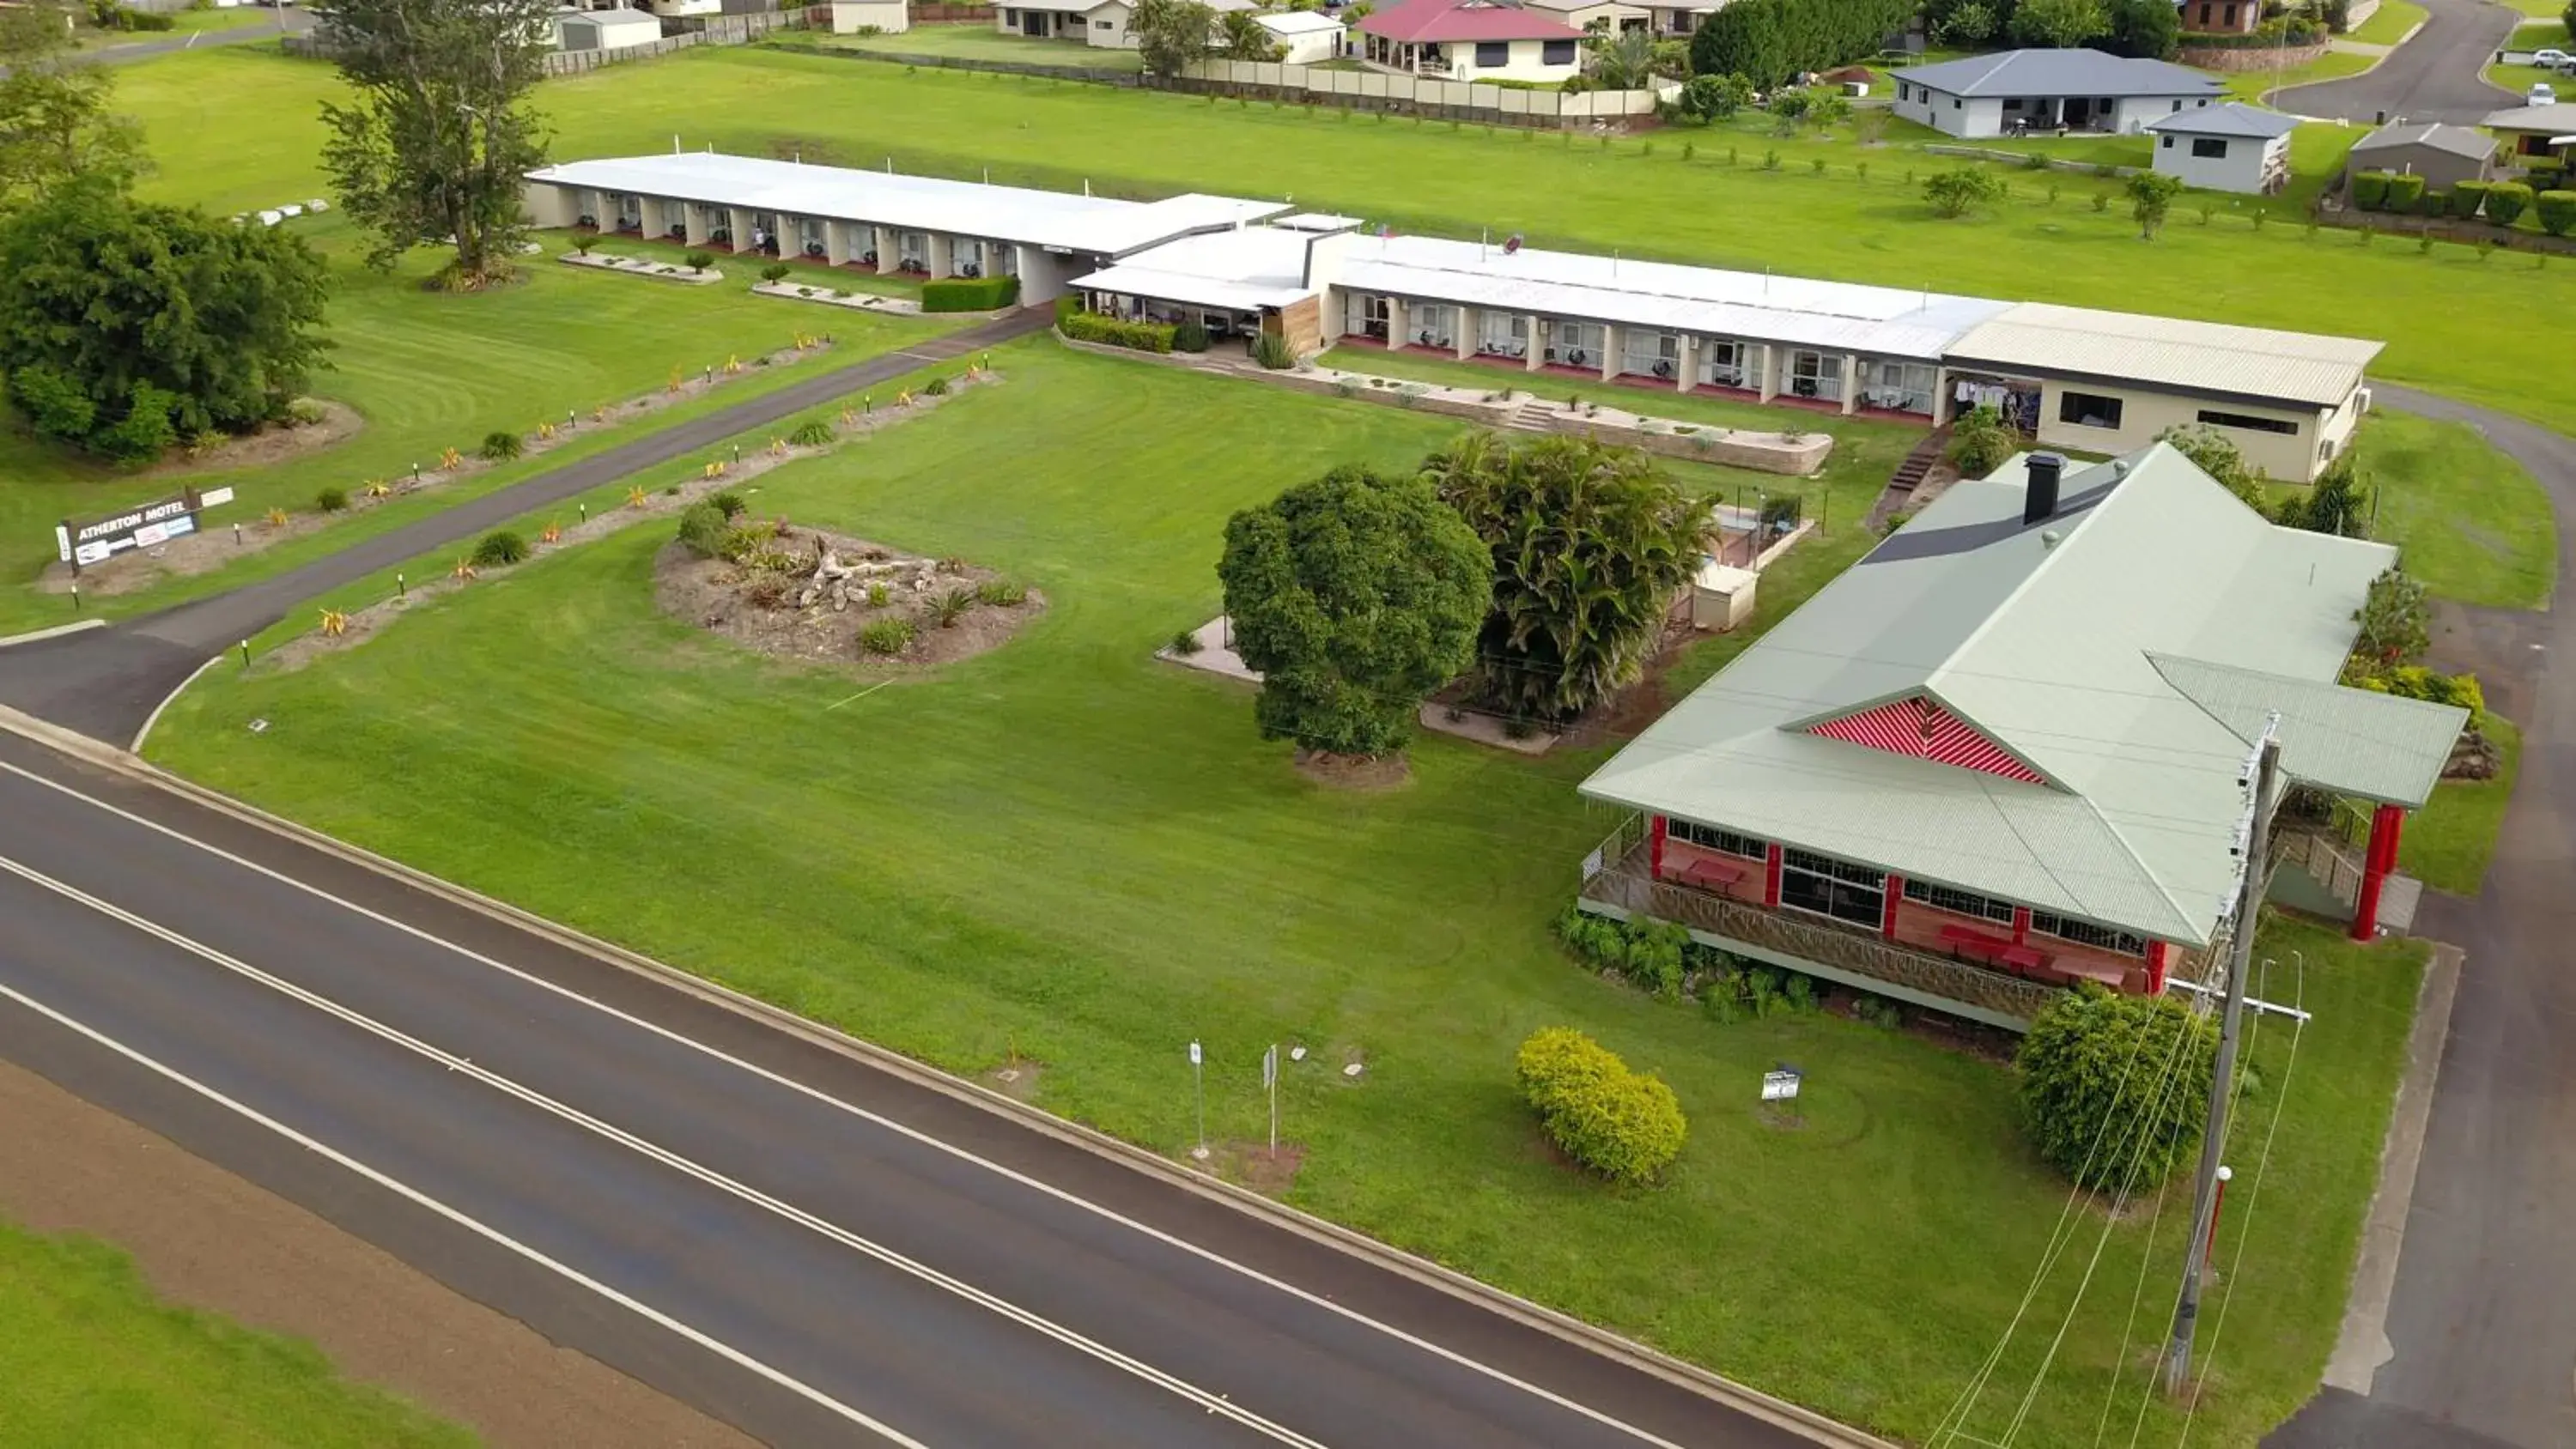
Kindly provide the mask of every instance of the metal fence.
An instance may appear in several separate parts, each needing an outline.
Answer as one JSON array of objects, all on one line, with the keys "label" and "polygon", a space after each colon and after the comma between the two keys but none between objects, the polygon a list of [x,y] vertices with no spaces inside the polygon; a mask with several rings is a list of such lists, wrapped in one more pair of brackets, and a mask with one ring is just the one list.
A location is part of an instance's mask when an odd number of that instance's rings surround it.
[{"label": "metal fence", "polygon": [[[552,51],[543,56],[544,71],[549,77],[583,73],[622,63],[645,60],[704,45],[721,46],[745,44],[781,30],[805,30],[814,24],[812,11],[801,9],[690,18],[682,22],[693,28],[649,43],[606,50]],[[283,38],[283,47],[289,54],[327,59],[335,53],[326,27]],[[828,29],[828,7],[824,7],[822,24]]]},{"label": "metal fence", "polygon": [[1167,83],[1174,89],[1401,112],[1481,123],[1545,128],[1617,123],[1654,115],[1660,103],[1679,93],[1678,83],[1662,83],[1654,89],[1568,92],[1453,81],[1380,71],[1221,59],[1198,61]]}]

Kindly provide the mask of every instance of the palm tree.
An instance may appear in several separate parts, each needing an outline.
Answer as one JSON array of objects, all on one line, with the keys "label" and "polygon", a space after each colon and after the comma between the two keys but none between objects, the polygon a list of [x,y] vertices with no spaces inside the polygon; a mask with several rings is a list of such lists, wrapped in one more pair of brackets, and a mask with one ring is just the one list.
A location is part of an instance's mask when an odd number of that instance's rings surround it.
[{"label": "palm tree", "polygon": [[1550,437],[1513,448],[1491,433],[1478,433],[1426,461],[1425,475],[1492,550],[1495,572],[1494,603],[1480,633],[1476,688],[1483,701],[1514,716],[1567,721],[1640,676],[1658,641],[1668,604],[1701,561],[1706,512],[1642,452],[1582,438]]},{"label": "palm tree", "polygon": [[1595,36],[1587,43],[1593,57],[1594,83],[1605,89],[1626,89],[1643,88],[1649,84],[1654,57],[1652,36],[1644,27],[1638,27]]}]

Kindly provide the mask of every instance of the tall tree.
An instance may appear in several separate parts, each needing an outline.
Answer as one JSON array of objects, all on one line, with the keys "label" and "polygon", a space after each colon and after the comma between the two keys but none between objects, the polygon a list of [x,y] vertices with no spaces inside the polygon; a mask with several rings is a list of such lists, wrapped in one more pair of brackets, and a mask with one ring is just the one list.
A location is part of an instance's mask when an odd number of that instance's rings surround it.
[{"label": "tall tree", "polygon": [[133,121],[109,112],[114,80],[108,68],[73,61],[67,8],[53,0],[38,0],[29,5],[0,9],[0,213],[20,206],[74,177],[129,179],[146,165],[140,132]]},{"label": "tall tree", "polygon": [[1425,475],[1491,551],[1494,579],[1492,603],[1479,633],[1477,671],[1480,696],[1517,717],[1567,721],[1641,676],[1659,638],[1666,610],[1701,559],[1706,512],[1642,451],[1574,437],[1548,437],[1514,448],[1490,433],[1476,433],[1426,461]]},{"label": "tall tree", "polygon": [[1135,37],[1144,70],[1162,78],[1179,75],[1189,64],[1206,58],[1214,48],[1217,19],[1216,11],[1199,0],[1137,0],[1129,22],[1130,33]]},{"label": "tall tree", "polygon": [[1285,53],[1285,46],[1262,25],[1252,11],[1228,11],[1217,17],[1217,33],[1222,38],[1224,52],[1232,59],[1256,62],[1278,61]]},{"label": "tall tree", "polygon": [[2109,28],[2104,47],[2116,54],[2134,58],[2170,60],[2179,47],[2181,31],[2178,9],[2170,0],[2109,0]]},{"label": "tall tree", "polygon": [[2142,172],[2129,177],[2124,188],[2132,201],[2132,216],[2141,226],[2141,239],[2152,240],[2166,220],[2172,201],[2183,187],[2178,177],[2155,172]]},{"label": "tall tree", "polygon": [[1492,599],[1488,549],[1423,478],[1385,478],[1363,467],[1344,466],[1229,520],[1219,572],[1240,658],[1264,676],[1254,715],[1264,738],[1291,738],[1311,751],[1378,757],[1402,749],[1424,698],[1474,662],[1476,633]]},{"label": "tall tree", "polygon": [[331,133],[323,155],[345,208],[376,235],[368,261],[384,268],[413,246],[452,244],[456,257],[440,275],[441,285],[470,290],[510,276],[516,246],[526,229],[521,196],[524,176],[546,160],[540,119],[525,100],[543,73],[552,0],[327,0],[317,6],[323,40],[356,95],[349,105],[324,103],[323,115]]},{"label": "tall tree", "polygon": [[2112,21],[2101,0],[2018,0],[2008,31],[2018,45],[2041,48],[2079,48],[2110,32]]},{"label": "tall tree", "polygon": [[0,224],[0,366],[11,402],[38,431],[129,462],[152,458],[180,436],[210,431],[243,431],[283,416],[327,345],[319,336],[329,272],[319,255],[287,229],[240,225],[195,211],[133,202],[111,178],[91,178],[61,186]]}]

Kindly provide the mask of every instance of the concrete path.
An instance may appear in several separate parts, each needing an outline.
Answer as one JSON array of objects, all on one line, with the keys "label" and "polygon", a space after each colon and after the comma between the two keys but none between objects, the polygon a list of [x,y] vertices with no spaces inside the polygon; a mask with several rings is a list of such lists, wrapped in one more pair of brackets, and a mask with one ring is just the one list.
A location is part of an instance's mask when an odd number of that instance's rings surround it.
[{"label": "concrete path", "polygon": [[2495,110],[2518,103],[2518,96],[2486,83],[2480,73],[2522,17],[2518,11],[2483,0],[2426,0],[2428,19],[2368,72],[2344,79],[2285,88],[2266,97],[2276,108],[2305,117],[2371,126],[2381,118],[2473,124]]},{"label": "concrete path", "polygon": [[[2500,686],[2495,700],[2526,732],[2521,774],[2493,866],[2474,901],[2427,892],[2416,932],[2466,948],[2386,1317],[2387,1360],[2374,1369],[2342,1360],[2337,1377],[2367,1390],[2330,1387],[2266,1443],[2276,1449],[2565,1449],[2576,1440],[2576,1076],[2576,889],[2576,613],[2555,609],[2541,614],[2446,611],[2454,637],[2437,639],[2437,652],[2476,658]],[[2487,410],[2381,383],[2374,388],[2381,405],[2474,425],[2539,477],[2558,511],[2560,583],[2576,578],[2576,440]]]},{"label": "concrete path", "polygon": [[980,350],[1051,325],[1050,309],[1034,306],[999,320],[860,361],[657,431],[460,504],[257,583],[117,625],[0,650],[0,702],[120,747],[131,740],[157,706],[209,657],[261,631],[307,601],[426,553],[451,546],[541,507],[580,495],[793,414],[940,361]]}]

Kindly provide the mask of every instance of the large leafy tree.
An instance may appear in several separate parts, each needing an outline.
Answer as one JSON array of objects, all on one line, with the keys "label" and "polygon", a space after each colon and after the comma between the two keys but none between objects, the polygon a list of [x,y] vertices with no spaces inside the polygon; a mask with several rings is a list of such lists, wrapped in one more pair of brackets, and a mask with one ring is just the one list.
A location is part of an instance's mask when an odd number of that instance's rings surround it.
[{"label": "large leafy tree", "polygon": [[1376,756],[1398,751],[1409,737],[1423,699],[1474,662],[1476,632],[1493,595],[1487,548],[1423,478],[1387,478],[1363,467],[1345,466],[1230,519],[1219,572],[1239,656],[1264,676],[1255,716],[1264,738],[1292,738],[1308,749],[1341,755]]},{"label": "large leafy tree", "polygon": [[2087,983],[2062,996],[2040,1013],[2015,1054],[2023,1117],[2040,1156],[2085,1189],[2121,1193],[2153,1191],[2198,1144],[2213,1073],[2217,1030],[2172,995],[2149,997],[2114,994]]},{"label": "large leafy tree", "polygon": [[2015,42],[2028,47],[2055,48],[2081,47],[2111,32],[2111,18],[2101,0],[2018,0],[2008,31]]},{"label": "large leafy tree", "polygon": [[2168,0],[2110,0],[2106,49],[2122,56],[2169,61],[2179,48],[2181,29],[2177,6]]},{"label": "large leafy tree", "polygon": [[1179,75],[1189,64],[1206,58],[1214,49],[1218,21],[1216,11],[1199,0],[1137,0],[1129,22],[1129,31],[1136,39],[1143,68],[1152,75],[1167,77]]},{"label": "large leafy tree", "polygon": [[321,36],[355,95],[349,104],[324,103],[323,115],[331,133],[323,157],[345,208],[376,235],[369,261],[384,268],[413,246],[453,244],[455,259],[440,275],[445,285],[468,290],[507,277],[526,226],[521,198],[524,176],[546,160],[540,120],[525,99],[542,75],[551,0],[329,0],[315,7],[322,20]]},{"label": "large leafy tree", "polygon": [[111,114],[112,73],[104,67],[76,62],[71,56],[66,7],[46,0],[0,10],[0,213],[21,206],[73,178],[126,178],[145,165],[139,130],[130,119]]},{"label": "large leafy tree", "polygon": [[245,430],[281,417],[328,345],[321,337],[328,267],[307,244],[287,230],[235,224],[194,210],[136,203],[109,177],[61,185],[0,224],[0,363],[11,403],[41,432],[125,460],[149,459],[183,434]]},{"label": "large leafy tree", "polygon": [[1568,720],[1640,676],[1656,645],[1667,609],[1702,557],[1705,511],[1641,451],[1582,438],[1548,437],[1513,448],[1491,433],[1477,433],[1427,460],[1424,474],[1490,549],[1494,576],[1493,599],[1478,638],[1477,685],[1486,701],[1517,716]]},{"label": "large leafy tree", "polygon": [[1222,38],[1224,52],[1233,59],[1255,62],[1275,62],[1285,54],[1285,46],[1248,11],[1229,11],[1217,17],[1217,34]]}]

